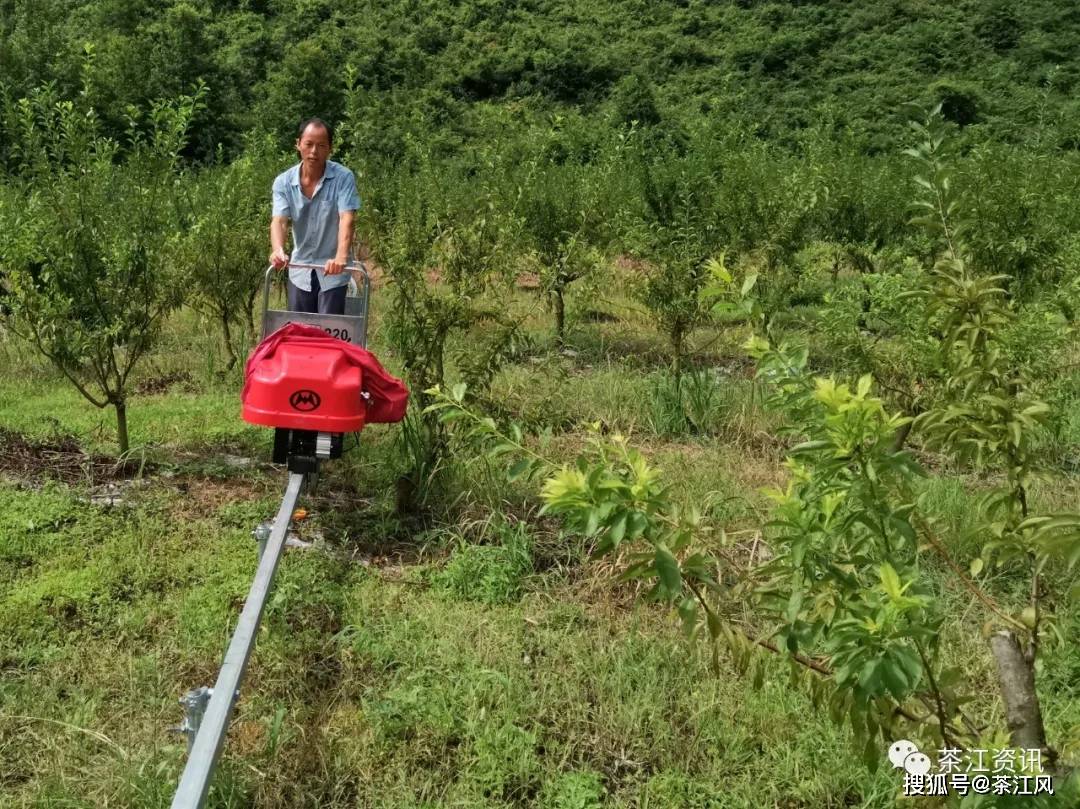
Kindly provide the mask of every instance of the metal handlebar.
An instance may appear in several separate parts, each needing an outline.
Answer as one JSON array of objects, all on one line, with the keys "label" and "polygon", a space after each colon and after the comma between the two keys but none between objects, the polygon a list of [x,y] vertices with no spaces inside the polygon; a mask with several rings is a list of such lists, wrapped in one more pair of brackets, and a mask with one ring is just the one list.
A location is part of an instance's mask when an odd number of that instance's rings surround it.
[{"label": "metal handlebar", "polygon": [[[362,298],[365,302],[369,300],[371,281],[370,276],[362,260],[356,260],[346,264],[343,272],[350,272],[359,271],[363,278]],[[264,314],[269,308],[269,300],[273,277],[279,270],[272,265],[269,265],[264,275],[263,305],[262,310]],[[325,265],[291,262],[279,269],[283,270],[291,268],[321,270]],[[356,285],[355,279],[350,276],[349,285],[356,288],[357,293],[361,291]]]},{"label": "metal handlebar", "polygon": [[[289,262],[283,269],[289,268],[310,269],[320,270],[325,268],[325,263],[321,264],[292,262]],[[356,261],[347,263],[345,269],[358,268],[365,272],[363,261]]]}]

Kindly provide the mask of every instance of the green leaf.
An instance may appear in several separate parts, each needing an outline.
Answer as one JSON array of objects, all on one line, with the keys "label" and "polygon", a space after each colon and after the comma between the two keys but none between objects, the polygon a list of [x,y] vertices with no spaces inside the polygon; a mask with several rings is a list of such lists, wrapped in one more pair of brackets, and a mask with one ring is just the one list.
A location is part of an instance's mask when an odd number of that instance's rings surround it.
[{"label": "green leaf", "polygon": [[921,661],[916,652],[908,647],[904,646],[893,649],[893,657],[899,664],[903,670],[910,690],[918,687],[923,677],[923,669]]},{"label": "green leaf", "polygon": [[697,600],[692,596],[688,596],[680,602],[678,609],[679,614],[682,620],[684,630],[688,635],[694,630],[697,624]]},{"label": "green leaf", "polygon": [[1050,408],[1045,402],[1035,402],[1023,410],[1020,414],[1021,416],[1030,417],[1041,416],[1050,412]]},{"label": "green leaf", "polygon": [[865,374],[859,378],[857,386],[857,394],[858,398],[864,398],[869,392],[871,388],[873,380],[872,376],[869,374]]},{"label": "green leaf", "polygon": [[899,665],[890,660],[884,660],[880,668],[880,672],[881,678],[884,682],[886,687],[893,696],[898,702],[903,700],[906,696],[908,692],[908,684],[906,676],[904,672]]},{"label": "green leaf", "polygon": [[1065,528],[1075,528],[1080,527],[1080,515],[1074,514],[1061,514],[1039,517],[1032,517],[1020,524],[1019,528],[1024,529],[1038,523],[1038,534]]},{"label": "green leaf", "polygon": [[674,598],[682,589],[682,579],[678,562],[665,545],[661,544],[656,547],[655,558],[655,564],[662,589],[668,599]]},{"label": "green leaf", "polygon": [[508,479],[513,482],[529,471],[532,463],[530,459],[524,458],[516,461],[510,468],[508,472]]},{"label": "green leaf", "polygon": [[646,515],[637,511],[628,513],[627,523],[626,540],[632,540],[638,538],[645,532],[649,524]]},{"label": "green leaf", "polygon": [[882,660],[879,658],[872,658],[864,663],[858,675],[858,680],[861,687],[870,694],[879,694],[881,686],[881,667]]},{"label": "green leaf", "polygon": [[913,549],[918,544],[916,532],[914,528],[907,519],[893,519],[892,524],[898,534],[902,536],[910,545]]},{"label": "green leaf", "polygon": [[491,448],[488,452],[489,457],[496,458],[506,454],[517,452],[517,447],[508,443],[500,443]]},{"label": "green leaf", "polygon": [[1015,421],[1010,421],[1008,424],[1012,440],[1013,446],[1018,447],[1022,444],[1022,440],[1021,425]]},{"label": "green leaf", "polygon": [[790,624],[794,624],[797,619],[802,606],[803,594],[801,590],[794,590],[789,597],[786,607],[784,615],[785,620]]},{"label": "green leaf", "polygon": [[707,624],[710,635],[716,641],[720,636],[723,630],[723,626],[718,616],[712,612],[707,612]]},{"label": "green leaf", "polygon": [[608,530],[608,537],[613,547],[617,547],[622,541],[626,531],[628,517],[626,512],[621,512],[612,523]]},{"label": "green leaf", "polygon": [[899,600],[904,592],[899,577],[894,569],[890,564],[886,562],[879,567],[879,574],[881,581],[883,591],[894,601]]},{"label": "green leaf", "polygon": [[969,570],[970,574],[973,578],[978,576],[984,568],[984,562],[981,557],[977,557],[971,560]]}]

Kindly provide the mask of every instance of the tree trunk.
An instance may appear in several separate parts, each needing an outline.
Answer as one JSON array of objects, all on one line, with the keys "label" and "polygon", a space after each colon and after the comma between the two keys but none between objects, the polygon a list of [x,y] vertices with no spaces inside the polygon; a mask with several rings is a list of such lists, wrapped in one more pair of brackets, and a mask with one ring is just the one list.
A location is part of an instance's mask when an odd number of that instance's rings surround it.
[{"label": "tree trunk", "polygon": [[673,353],[673,362],[672,366],[677,390],[681,392],[681,378],[683,370],[684,340],[684,333],[682,329],[677,329],[670,334]]},{"label": "tree trunk", "polygon": [[894,437],[892,448],[892,452],[900,452],[904,447],[914,425],[913,421],[904,424],[898,429]]},{"label": "tree trunk", "polygon": [[564,341],[565,329],[565,305],[562,288],[557,286],[552,289],[553,305],[556,323],[556,335],[558,343],[562,345]]},{"label": "tree trunk", "polygon": [[232,338],[229,315],[222,312],[221,319],[225,346],[228,359],[226,367],[226,371],[231,371],[235,366],[237,362],[237,357],[232,342]]},{"label": "tree trunk", "polygon": [[1052,771],[1058,754],[1047,745],[1041,710],[1035,686],[1035,676],[1033,664],[1027,659],[1015,635],[1009,630],[999,630],[990,637],[990,646],[997,666],[1000,692],[1003,702],[1012,746],[1019,749],[1037,749],[1042,751],[1043,766]]},{"label": "tree trunk", "polygon": [[247,299],[246,314],[246,321],[248,328],[248,335],[250,343],[253,345],[257,342],[260,331],[262,327],[261,319],[257,325],[254,309],[254,303],[259,290],[254,288],[249,294]]},{"label": "tree trunk", "polygon": [[122,399],[112,401],[116,412],[118,441],[120,455],[125,455],[129,449],[129,441],[126,414],[126,402]]}]

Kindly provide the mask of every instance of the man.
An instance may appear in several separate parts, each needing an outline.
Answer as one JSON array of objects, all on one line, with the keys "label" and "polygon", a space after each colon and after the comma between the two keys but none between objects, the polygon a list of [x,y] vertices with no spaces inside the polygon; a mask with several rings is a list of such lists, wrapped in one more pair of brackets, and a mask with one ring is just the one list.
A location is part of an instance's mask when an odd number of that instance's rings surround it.
[{"label": "man", "polygon": [[[287,288],[288,310],[326,314],[343,314],[349,274],[343,271],[350,260],[356,210],[360,207],[354,174],[345,167],[328,159],[333,149],[333,128],[319,118],[309,118],[299,125],[295,147],[300,156],[300,163],[279,175],[273,183],[273,207],[270,231],[271,247],[270,264],[279,270],[292,263],[321,265],[321,270],[290,268]],[[293,251],[291,257],[284,251],[290,223],[293,231]]]}]

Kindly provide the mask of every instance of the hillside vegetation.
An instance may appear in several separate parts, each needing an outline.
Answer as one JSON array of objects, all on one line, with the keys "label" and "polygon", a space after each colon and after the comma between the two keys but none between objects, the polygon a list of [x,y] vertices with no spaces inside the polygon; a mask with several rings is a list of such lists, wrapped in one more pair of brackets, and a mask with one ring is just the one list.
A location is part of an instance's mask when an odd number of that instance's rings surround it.
[{"label": "hillside vegetation", "polygon": [[[663,117],[678,126],[748,127],[766,138],[786,138],[806,128],[849,134],[863,151],[881,151],[896,146],[908,115],[904,105],[944,102],[945,115],[980,138],[1030,143],[1033,128],[1067,149],[1080,142],[1080,106],[1073,100],[1080,76],[1080,11],[1048,0],[963,0],[953,3],[889,0],[885,2],[654,2],[613,0],[505,2],[278,0],[149,2],[145,0],[7,0],[0,8],[0,82],[9,98],[21,97],[44,81],[55,81],[62,97],[74,97],[82,88],[115,133],[122,129],[127,106],[187,92],[200,80],[211,88],[206,109],[197,122],[190,151],[205,159],[220,142],[233,152],[251,128],[284,138],[299,119],[310,113],[341,121],[352,90],[361,92],[366,119],[392,134],[431,128],[481,138],[503,124],[493,106],[525,117],[572,110],[592,118],[637,116],[644,124]],[[641,98],[655,93],[655,106]]]}]

